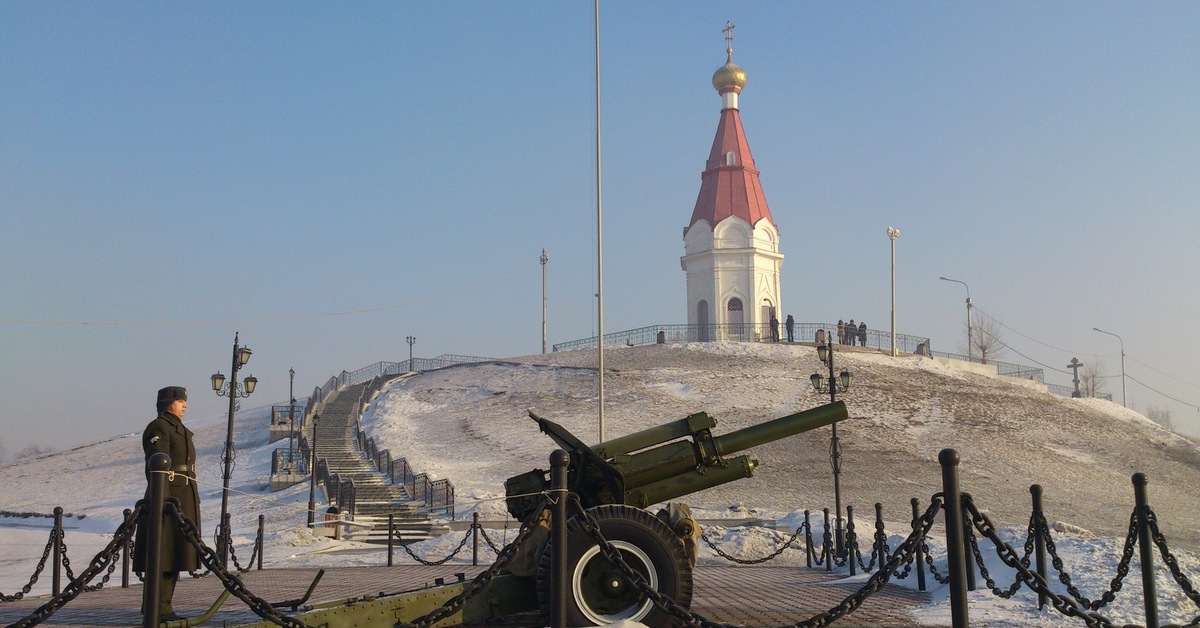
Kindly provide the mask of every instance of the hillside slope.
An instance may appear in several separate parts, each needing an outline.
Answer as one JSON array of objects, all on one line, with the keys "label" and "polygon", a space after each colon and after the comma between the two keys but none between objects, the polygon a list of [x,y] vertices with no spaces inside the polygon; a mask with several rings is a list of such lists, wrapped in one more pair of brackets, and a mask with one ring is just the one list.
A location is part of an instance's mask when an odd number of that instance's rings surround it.
[{"label": "hillside slope", "polygon": [[[842,503],[854,505],[860,517],[872,517],[874,503],[883,502],[888,522],[907,522],[912,496],[924,503],[941,488],[937,453],[946,446],[956,448],[962,456],[962,485],[999,524],[1023,526],[1029,517],[1029,485],[1042,484],[1048,518],[1106,535],[1123,536],[1133,504],[1131,474],[1141,471],[1150,478],[1150,501],[1173,548],[1200,547],[1200,446],[1108,401],[1058,398],[1022,384],[954,369],[925,358],[884,356],[873,352],[839,351],[836,366],[854,371],[854,384],[844,398],[853,417],[838,427],[843,446]],[[505,478],[546,464],[554,445],[526,415],[526,408],[567,427],[587,443],[597,442],[595,353],[565,352],[432,371],[394,384],[375,400],[363,424],[382,446],[407,459],[420,471],[452,479],[461,501],[501,496]],[[807,377],[821,366],[811,346],[695,343],[623,348],[607,352],[605,437],[612,438],[704,410],[718,418],[717,435],[820,404],[828,398],[813,391]],[[694,507],[723,511],[735,504],[782,512],[833,506],[828,427],[751,450],[760,463],[753,478],[711,489],[687,498]],[[503,504],[493,501],[479,509],[502,517]]]}]

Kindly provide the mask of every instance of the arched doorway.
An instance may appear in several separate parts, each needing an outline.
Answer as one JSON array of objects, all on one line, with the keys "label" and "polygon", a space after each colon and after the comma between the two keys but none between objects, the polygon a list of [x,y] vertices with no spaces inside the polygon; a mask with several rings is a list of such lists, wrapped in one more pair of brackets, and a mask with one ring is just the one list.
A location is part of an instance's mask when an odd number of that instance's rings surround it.
[{"label": "arched doorway", "polygon": [[729,300],[726,307],[727,313],[726,318],[728,334],[732,337],[745,340],[746,335],[745,322],[744,317],[743,304],[740,298],[734,297]]},{"label": "arched doorway", "polygon": [[697,303],[696,318],[697,324],[696,337],[699,342],[706,342],[712,340],[709,317],[708,305],[706,300],[701,300]]}]

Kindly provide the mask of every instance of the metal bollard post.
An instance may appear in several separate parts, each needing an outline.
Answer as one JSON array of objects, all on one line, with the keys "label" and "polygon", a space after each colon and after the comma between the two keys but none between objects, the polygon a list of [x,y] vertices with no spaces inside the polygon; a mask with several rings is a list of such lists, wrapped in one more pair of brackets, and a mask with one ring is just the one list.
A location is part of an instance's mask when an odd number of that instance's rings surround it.
[{"label": "metal bollard post", "polygon": [[856,556],[858,553],[858,546],[853,517],[853,505],[847,505],[846,510],[847,519],[846,530],[846,544],[844,545],[846,554],[846,560],[849,567],[849,575],[852,577],[856,575]]},{"label": "metal bollard post", "polygon": [[877,551],[879,570],[882,570],[887,559],[885,545],[886,547],[886,534],[882,512],[883,506],[878,501],[875,505],[876,517],[875,525],[876,529],[876,535]]},{"label": "metal bollard post", "polygon": [[167,478],[166,473],[171,464],[171,459],[167,454],[159,452],[152,455],[148,463],[150,472],[148,498],[145,503],[146,513],[146,546],[147,552],[142,606],[144,628],[158,628],[160,621],[159,599],[162,586],[162,550],[161,545],[165,498],[167,493]]},{"label": "metal bollard post", "polygon": [[62,520],[63,508],[59,506],[54,508],[53,512],[54,516],[54,522],[51,534],[52,544],[52,595],[57,596],[61,591],[61,577],[62,555],[61,550],[63,538]]},{"label": "metal bollard post", "polygon": [[804,519],[803,526],[805,526],[805,546],[806,564],[807,568],[812,568],[812,556],[811,531],[811,526],[809,522],[809,516],[810,512],[807,508],[804,512]]},{"label": "metal bollard post", "polygon": [[229,558],[233,551],[233,544],[231,532],[231,513],[225,513],[221,523],[221,533],[219,538],[220,546],[220,551],[219,551],[221,566],[225,568],[228,564]]},{"label": "metal bollard post", "polygon": [[[130,566],[129,543],[122,544],[122,575],[121,588],[128,588],[129,584]],[[123,513],[123,520],[128,524],[130,520],[131,509],[125,509]]]},{"label": "metal bollard post", "polygon": [[[916,564],[918,585],[919,591],[926,592],[926,583],[924,567],[924,538],[923,534],[916,544],[914,559]],[[912,515],[912,527],[915,532],[921,524],[920,520],[921,516],[919,509],[919,500],[915,497],[911,499]]]},{"label": "metal bollard post", "polygon": [[1151,540],[1149,522],[1147,515],[1149,509],[1147,493],[1148,478],[1142,473],[1137,473],[1132,476],[1135,496],[1136,516],[1138,532],[1139,555],[1141,566],[1146,623],[1148,627],[1155,628],[1159,626],[1156,598],[1156,587],[1153,562],[1153,546]]},{"label": "metal bollard post", "polygon": [[958,452],[952,449],[943,449],[939,454],[939,461],[942,471],[948,569],[950,580],[950,597],[953,628],[968,628],[969,624],[967,601],[966,570],[963,535],[964,531],[961,495],[958,472],[960,460]]},{"label": "metal bollard post", "polygon": [[570,590],[568,586],[567,509],[567,467],[569,463],[569,455],[559,448],[550,455],[552,503],[551,510],[551,553],[552,565],[551,614],[550,618],[551,628],[562,628],[566,627],[566,597]]},{"label": "metal bollard post", "polygon": [[[1043,488],[1037,484],[1032,484],[1030,488],[1034,522],[1035,546],[1035,562],[1036,572],[1044,584],[1048,583],[1046,567],[1046,541],[1042,525],[1044,521],[1043,498]],[[1048,602],[1048,598],[1044,591],[1038,591],[1038,608],[1043,610]]]},{"label": "metal bollard post", "polygon": [[388,513],[388,520],[387,551],[387,566],[393,566],[393,555],[394,547],[393,542],[395,526],[394,525],[394,514]]},{"label": "metal bollard post", "polygon": [[471,532],[473,536],[472,561],[472,566],[478,566],[478,560],[479,538],[480,533],[478,512],[474,512],[472,518]]},{"label": "metal bollard post", "polygon": [[833,554],[831,544],[832,539],[830,531],[830,512],[828,508],[823,508],[824,518],[823,545],[823,551],[826,563],[826,572],[832,571]]},{"label": "metal bollard post", "polygon": [[264,539],[264,515],[260,514],[258,517],[258,527],[256,540],[257,570],[261,571],[263,567]]}]

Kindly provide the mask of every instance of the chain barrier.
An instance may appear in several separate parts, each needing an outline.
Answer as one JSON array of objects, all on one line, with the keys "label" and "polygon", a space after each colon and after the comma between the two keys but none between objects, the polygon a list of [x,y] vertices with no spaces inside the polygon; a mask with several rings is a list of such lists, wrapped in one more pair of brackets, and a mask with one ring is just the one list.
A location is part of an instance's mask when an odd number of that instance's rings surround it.
[{"label": "chain barrier", "polygon": [[994,543],[998,555],[1005,564],[1016,571],[1018,580],[1033,591],[1045,596],[1060,613],[1069,617],[1079,617],[1091,628],[1121,628],[1106,617],[1096,612],[1085,609],[1072,599],[1058,594],[1051,590],[1045,581],[1020,561],[1014,549],[999,537],[993,523],[977,508],[969,495],[962,495],[964,512],[970,515],[972,526]]},{"label": "chain barrier", "polygon": [[933,557],[931,556],[928,544],[922,539],[922,552],[930,575],[940,584],[945,585],[950,583],[950,579],[948,575],[942,575],[936,568]]},{"label": "chain barrier", "polygon": [[409,623],[396,623],[395,628],[411,628],[432,626],[446,617],[453,615],[464,605],[466,601],[488,585],[515,557],[519,548],[525,543],[537,527],[537,523],[548,506],[548,502],[544,500],[534,513],[524,520],[515,539],[502,549],[494,563],[486,570],[473,579],[471,585],[460,594],[428,614]]},{"label": "chain barrier", "polygon": [[[890,575],[901,563],[911,560],[919,542],[931,527],[941,507],[941,495],[934,497],[929,508],[920,520],[921,525],[899,546],[889,562],[875,574],[857,591],[843,600],[838,606],[810,619],[790,625],[791,628],[815,628],[827,626],[858,608],[864,601],[887,583]],[[694,628],[741,628],[735,625],[714,622],[685,608],[648,585],[641,573],[631,568],[624,560],[619,550],[603,537],[599,529],[599,525],[579,502],[578,497],[571,494],[571,504],[578,514],[584,532],[598,544],[601,552],[637,589],[657,606]]]},{"label": "chain barrier", "polygon": [[17,601],[21,599],[32,590],[45,566],[51,553],[56,532],[52,531],[46,544],[43,554],[36,567],[27,584],[24,585],[21,590],[11,596],[0,593],[0,602],[8,602]]},{"label": "chain barrier", "polygon": [[799,549],[803,550],[798,546],[793,547],[793,543],[797,540],[801,533],[806,531],[808,523],[804,522],[789,539],[785,542],[772,553],[764,557],[756,559],[741,559],[727,553],[722,550],[708,537],[707,532],[702,532],[701,539],[719,556],[737,564],[748,565],[760,564],[771,560],[777,557],[790,548]]},{"label": "chain barrier", "polygon": [[184,537],[197,551],[198,557],[202,564],[224,584],[226,590],[243,601],[258,616],[273,623],[291,628],[312,628],[303,622],[280,613],[265,600],[256,596],[248,590],[237,574],[222,568],[219,558],[214,550],[205,544],[200,532],[192,521],[181,514],[173,502],[168,501],[165,506],[165,510],[174,520]]},{"label": "chain barrier", "polygon": [[[100,582],[94,585],[85,586],[83,592],[89,592],[96,591],[102,589],[109,581],[117,566],[117,561],[113,561],[109,565]],[[64,540],[60,539],[60,545],[61,561],[65,571],[68,580],[75,580],[67,553],[67,547]]]},{"label": "chain barrier", "polygon": [[457,547],[450,554],[439,560],[427,560],[415,554],[409,547],[407,543],[401,543],[401,546],[407,554],[422,565],[431,566],[437,566],[442,565],[449,561],[459,554],[464,548],[468,540],[470,540],[472,532],[468,530],[464,537]]},{"label": "chain barrier", "polygon": [[122,547],[132,539],[134,532],[136,519],[142,508],[140,504],[135,507],[132,517],[122,522],[114,533],[112,541],[91,560],[89,566],[82,571],[78,577],[71,579],[62,591],[32,613],[12,624],[7,628],[30,628],[43,622],[63,606],[85,591],[89,582],[109,565],[114,565],[118,562]]},{"label": "chain barrier", "polygon": [[[999,588],[987,569],[985,561],[972,526],[967,526],[966,532],[968,544],[974,556],[976,565],[986,584],[993,594],[1004,599],[1010,599],[1021,587],[1021,581],[1018,577],[1008,589]],[[1034,550],[1037,531],[1036,526],[1037,517],[1036,513],[1031,515],[1024,547],[1024,555],[1020,558],[1020,562],[1023,567],[1028,569],[1030,565],[1030,557]]]},{"label": "chain barrier", "polygon": [[[1200,594],[1194,588],[1189,578],[1180,570],[1177,560],[1169,550],[1165,537],[1159,529],[1155,513],[1147,505],[1146,510],[1146,519],[1150,528],[1152,541],[1158,547],[1160,554],[1176,582],[1184,592],[1196,605],[1200,608]],[[1200,625],[1200,616],[1198,616],[1187,625],[1192,626]]]},{"label": "chain barrier", "polygon": [[486,543],[492,550],[494,553],[499,554],[501,549],[488,535],[485,529],[481,526],[478,526],[478,531]]},{"label": "chain barrier", "polygon": [[1040,521],[1039,532],[1043,537],[1047,552],[1051,557],[1053,567],[1058,572],[1060,582],[1065,585],[1068,592],[1078,603],[1089,610],[1096,611],[1106,606],[1115,599],[1116,594],[1122,589],[1124,579],[1129,572],[1131,560],[1134,554],[1138,535],[1136,509],[1130,516],[1130,520],[1122,555],[1116,570],[1117,574],[1110,582],[1110,587],[1096,600],[1090,600],[1084,596],[1080,592],[1073,584],[1070,576],[1063,568],[1063,562],[1057,553],[1055,545],[1051,537],[1048,522],[1043,516]]}]

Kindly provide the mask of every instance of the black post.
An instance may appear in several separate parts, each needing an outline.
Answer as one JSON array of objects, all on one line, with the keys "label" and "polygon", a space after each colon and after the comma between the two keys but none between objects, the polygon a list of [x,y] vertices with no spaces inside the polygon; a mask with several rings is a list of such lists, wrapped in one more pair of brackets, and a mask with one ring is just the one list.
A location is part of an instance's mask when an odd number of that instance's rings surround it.
[{"label": "black post", "polygon": [[52,595],[57,596],[61,591],[61,577],[62,555],[61,550],[63,538],[62,518],[63,512],[62,507],[58,506],[53,509],[54,519],[54,525],[51,533],[52,541]]},{"label": "black post", "polygon": [[879,569],[882,570],[883,566],[887,559],[885,545],[886,547],[886,535],[882,512],[882,504],[878,502],[875,504],[876,516],[875,526],[876,528],[876,540]]},{"label": "black post", "polygon": [[479,532],[479,519],[478,512],[474,512],[473,515],[471,529],[473,536],[472,563],[473,567],[478,565]]},{"label": "black post", "polygon": [[1148,478],[1142,473],[1137,473],[1132,476],[1135,496],[1136,516],[1138,531],[1138,542],[1141,567],[1146,623],[1146,627],[1155,628],[1159,626],[1156,598],[1156,587],[1153,562],[1153,546],[1151,540],[1149,522],[1147,514],[1149,510],[1147,492]]},{"label": "black post", "polygon": [[146,511],[146,546],[147,552],[142,606],[144,622],[144,628],[158,628],[160,621],[159,599],[162,586],[162,560],[161,541],[165,498],[167,493],[167,482],[166,473],[171,464],[171,459],[167,454],[159,452],[152,455],[148,463],[150,471],[149,486],[149,497],[145,505]]},{"label": "black post", "polygon": [[387,555],[387,566],[393,566],[393,551],[394,546],[393,541],[393,534],[395,529],[394,524],[394,514],[389,512],[388,517]]},{"label": "black post", "polygon": [[811,542],[811,525],[809,521],[809,516],[810,512],[807,508],[804,512],[805,540],[806,567],[812,569],[812,556],[813,550]]},{"label": "black post", "polygon": [[856,557],[858,546],[854,527],[853,512],[853,505],[847,505],[846,510],[847,515],[846,532],[846,543],[844,546],[846,559],[849,567],[849,575],[852,577],[856,575]]},{"label": "black post", "polygon": [[[122,581],[121,588],[128,588],[129,584],[130,565],[129,546],[129,542],[122,544]],[[123,519],[127,525],[130,521],[130,516],[132,512],[130,509],[125,509],[123,513],[124,515]]]},{"label": "black post", "polygon": [[264,539],[264,515],[260,514],[258,517],[258,527],[256,540],[257,570],[261,571],[263,567]]},{"label": "black post", "polygon": [[222,514],[222,519],[218,541],[219,545],[223,548],[223,554],[220,555],[226,558],[222,562],[222,567],[227,566],[228,556],[233,552],[231,533],[231,513],[226,512]]},{"label": "black post", "polygon": [[943,489],[948,567],[950,582],[950,596],[953,628],[968,628],[969,624],[967,600],[966,575],[966,568],[964,552],[964,527],[958,469],[960,458],[958,452],[952,449],[943,449],[939,454],[939,462],[942,468]]},{"label": "black post", "polygon": [[[1037,484],[1033,484],[1030,488],[1032,499],[1035,541],[1035,565],[1037,573],[1044,583],[1048,583],[1046,567],[1046,541],[1043,528],[1044,519],[1043,500],[1043,488]],[[1038,598],[1039,609],[1044,609],[1048,602],[1048,598],[1044,591],[1038,591]]]},{"label": "black post", "polygon": [[832,550],[832,538],[830,530],[830,512],[828,508],[823,508],[824,518],[823,545],[823,551],[825,555],[826,565],[826,572],[832,571],[832,564],[834,556]]},{"label": "black post", "polygon": [[562,628],[566,627],[566,597],[570,589],[567,584],[568,580],[567,521],[567,468],[569,461],[569,455],[559,448],[550,455],[551,473],[551,492],[552,496],[551,517],[552,523],[551,538],[552,564],[551,615],[550,620],[551,628]]},{"label": "black post", "polygon": [[[914,559],[916,564],[918,585],[919,591],[926,592],[926,583],[924,567],[924,538],[923,534],[916,544]],[[919,500],[915,497],[911,499],[912,515],[912,527],[915,532],[921,525],[919,507]]]}]

